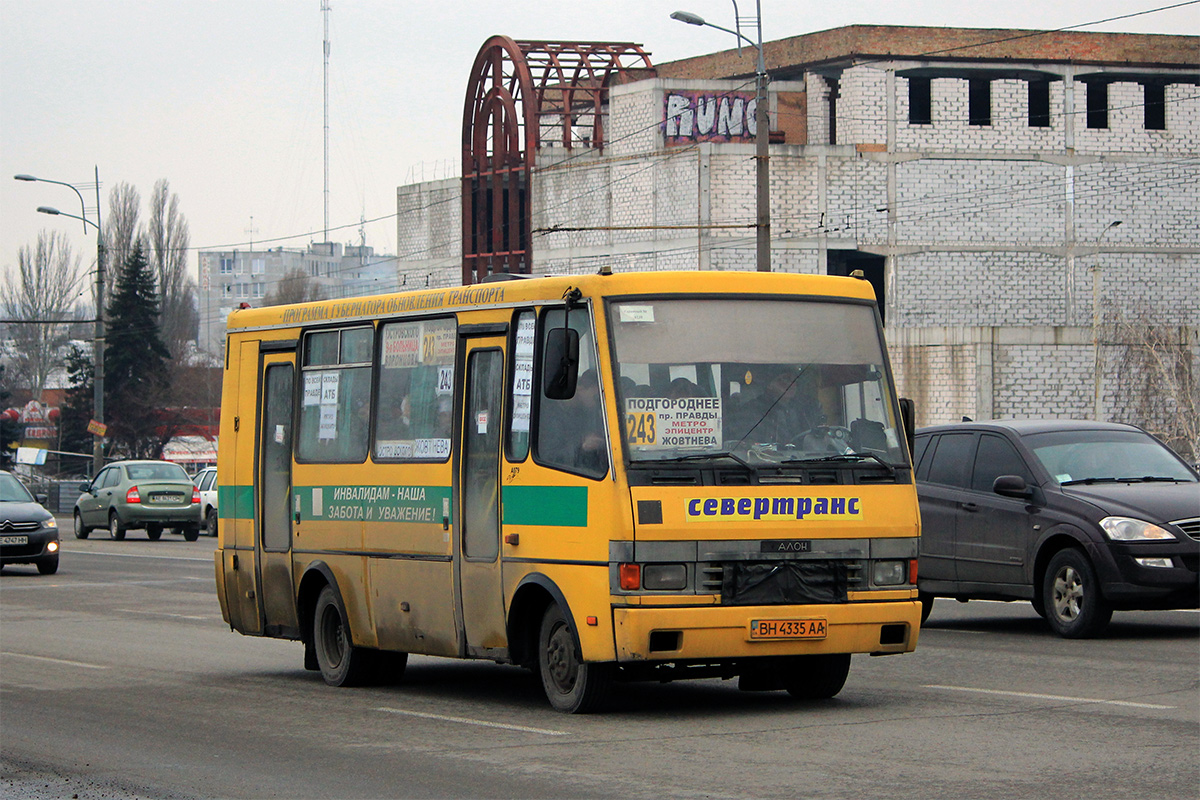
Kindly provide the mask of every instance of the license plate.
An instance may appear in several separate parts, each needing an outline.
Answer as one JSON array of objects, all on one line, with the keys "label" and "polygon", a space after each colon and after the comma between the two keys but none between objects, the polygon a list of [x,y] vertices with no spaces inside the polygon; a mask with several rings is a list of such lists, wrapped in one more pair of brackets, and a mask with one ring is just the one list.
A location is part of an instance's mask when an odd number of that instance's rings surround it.
[{"label": "license plate", "polygon": [[157,504],[177,504],[182,502],[182,495],[170,493],[151,493],[148,498],[150,503]]},{"label": "license plate", "polygon": [[776,639],[824,639],[827,634],[827,620],[822,618],[813,619],[779,619],[751,620],[749,630],[749,639],[753,640]]},{"label": "license plate", "polygon": [[21,535],[19,536],[11,536],[0,536],[0,545],[28,545],[28,536]]}]

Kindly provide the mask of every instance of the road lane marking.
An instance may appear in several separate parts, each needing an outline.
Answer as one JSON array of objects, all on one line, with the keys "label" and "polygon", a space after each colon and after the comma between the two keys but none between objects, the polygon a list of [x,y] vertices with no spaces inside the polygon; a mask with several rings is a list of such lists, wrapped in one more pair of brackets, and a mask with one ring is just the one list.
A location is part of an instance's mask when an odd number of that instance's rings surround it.
[{"label": "road lane marking", "polygon": [[18,653],[7,651],[0,651],[0,655],[55,663],[89,669],[106,670],[111,667],[106,666],[49,657],[40,656]]},{"label": "road lane marking", "polygon": [[64,549],[63,552],[70,555],[82,555],[103,556],[125,558],[136,558],[203,562],[208,563],[212,563],[212,557],[207,558],[164,555],[152,555],[128,553],[119,553],[100,551]]},{"label": "road lane marking", "polygon": [[525,726],[492,722],[437,714],[420,712],[384,707],[378,707],[374,710],[385,713],[408,716],[478,726],[495,728],[553,736],[569,735],[569,732],[537,728]]},{"label": "road lane marking", "polygon": [[208,621],[220,618],[213,615],[199,616],[201,615],[189,615],[166,612],[159,612],[131,609],[114,609],[120,613],[136,614],[159,617],[165,617],[192,620]]},{"label": "road lane marking", "polygon": [[1158,710],[1168,710],[1177,708],[1174,706],[1126,701],[1032,693],[940,685],[924,685],[923,688],[938,690],[974,693],[1042,700],[1062,701],[1091,704],[1099,704]]},{"label": "road lane marking", "polygon": [[178,578],[128,581],[116,580],[100,582],[74,582],[42,581],[17,585],[4,584],[0,592],[9,592],[25,590],[52,589],[94,588],[101,587],[110,588],[114,586],[143,586],[166,585],[190,582],[204,582],[211,583],[213,579],[209,577],[180,577]]}]

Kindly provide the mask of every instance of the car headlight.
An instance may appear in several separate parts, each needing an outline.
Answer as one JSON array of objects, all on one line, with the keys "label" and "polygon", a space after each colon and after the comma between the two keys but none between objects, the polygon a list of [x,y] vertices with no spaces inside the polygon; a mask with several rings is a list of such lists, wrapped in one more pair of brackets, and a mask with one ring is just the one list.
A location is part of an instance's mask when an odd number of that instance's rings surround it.
[{"label": "car headlight", "polygon": [[1169,531],[1155,524],[1133,518],[1110,516],[1101,520],[1099,524],[1110,540],[1126,542],[1135,541],[1175,540],[1176,536]]},{"label": "car headlight", "polygon": [[48,528],[57,529],[58,525],[57,521],[55,517],[52,516],[42,522],[43,527]]}]

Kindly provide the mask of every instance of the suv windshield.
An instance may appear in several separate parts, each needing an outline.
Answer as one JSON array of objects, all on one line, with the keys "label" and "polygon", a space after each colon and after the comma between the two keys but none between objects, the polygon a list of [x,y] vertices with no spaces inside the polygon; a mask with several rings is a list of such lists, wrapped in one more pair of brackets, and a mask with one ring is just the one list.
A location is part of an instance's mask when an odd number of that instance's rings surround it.
[{"label": "suv windshield", "polygon": [[1035,455],[1053,478],[1061,484],[1086,482],[1155,479],[1195,483],[1196,478],[1179,458],[1157,440],[1140,431],[1079,430],[1031,434],[1023,437]]},{"label": "suv windshield", "polygon": [[874,311],[870,306],[850,303],[767,299],[673,299],[643,298],[613,303],[609,309],[619,396],[630,457],[634,462],[729,457],[751,464],[827,459],[854,461],[866,459],[901,465],[905,459]]}]

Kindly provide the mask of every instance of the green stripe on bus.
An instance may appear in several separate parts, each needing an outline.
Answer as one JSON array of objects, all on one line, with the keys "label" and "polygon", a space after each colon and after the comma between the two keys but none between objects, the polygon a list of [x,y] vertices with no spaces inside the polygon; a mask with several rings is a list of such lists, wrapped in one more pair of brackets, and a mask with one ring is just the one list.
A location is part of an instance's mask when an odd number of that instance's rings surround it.
[{"label": "green stripe on bus", "polygon": [[509,486],[503,489],[503,524],[578,527],[586,527],[588,512],[588,487],[532,486]]},{"label": "green stripe on bus", "polygon": [[250,486],[236,486],[218,485],[218,514],[221,519],[253,519],[254,513],[254,488]]}]

